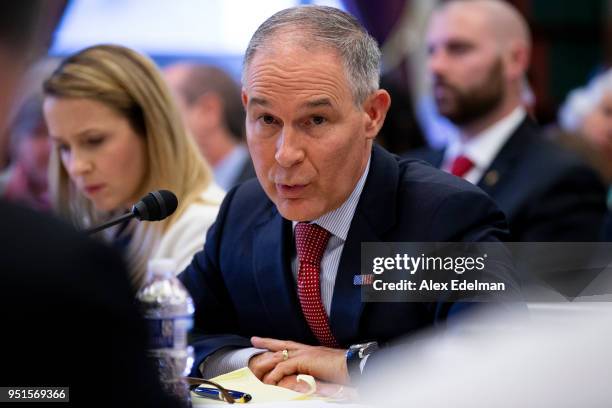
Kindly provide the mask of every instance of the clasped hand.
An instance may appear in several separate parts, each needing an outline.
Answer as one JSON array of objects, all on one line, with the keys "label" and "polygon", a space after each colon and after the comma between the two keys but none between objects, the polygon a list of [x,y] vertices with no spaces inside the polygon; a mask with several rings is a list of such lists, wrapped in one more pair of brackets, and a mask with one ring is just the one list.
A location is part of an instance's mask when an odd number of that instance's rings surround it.
[{"label": "clasped hand", "polygon": [[[343,385],[350,383],[346,365],[345,350],[316,346],[311,346],[295,342],[266,338],[252,337],[251,342],[254,347],[270,350],[250,358],[248,365],[252,372],[262,381],[267,384],[277,385],[300,392],[308,391],[308,386],[296,380],[297,374],[307,374],[313,376],[317,382],[317,393],[326,396],[338,394],[343,390]],[[282,351],[287,350],[286,358]]]}]

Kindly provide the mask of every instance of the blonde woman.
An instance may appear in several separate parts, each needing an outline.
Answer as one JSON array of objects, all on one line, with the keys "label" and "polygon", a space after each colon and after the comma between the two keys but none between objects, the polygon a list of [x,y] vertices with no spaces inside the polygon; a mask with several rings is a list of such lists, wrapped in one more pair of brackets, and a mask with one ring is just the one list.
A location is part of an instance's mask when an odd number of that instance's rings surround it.
[{"label": "blonde woman", "polygon": [[100,45],[85,49],[67,58],[44,84],[44,113],[53,145],[50,163],[50,190],[52,203],[60,215],[71,220],[79,228],[89,227],[126,210],[150,190],[167,189],[175,193],[180,203],[175,214],[161,222],[138,222],[134,220],[106,232],[106,238],[123,250],[132,270],[132,280],[136,288],[143,284],[148,259],[167,257],[176,259],[178,273],[189,263],[194,253],[202,248],[206,231],[215,219],[224,192],[213,183],[211,171],[187,133],[170,93],[153,62],[147,58],[125,47],[110,45]]}]

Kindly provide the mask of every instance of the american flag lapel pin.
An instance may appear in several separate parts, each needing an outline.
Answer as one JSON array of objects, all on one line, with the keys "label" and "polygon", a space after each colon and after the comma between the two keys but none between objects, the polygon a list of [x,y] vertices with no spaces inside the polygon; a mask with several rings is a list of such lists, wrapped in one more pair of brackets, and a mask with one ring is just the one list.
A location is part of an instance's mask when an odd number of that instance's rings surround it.
[{"label": "american flag lapel pin", "polygon": [[373,282],[373,274],[360,274],[358,275],[354,275],[353,281],[353,285],[357,286],[366,285],[371,285]]}]

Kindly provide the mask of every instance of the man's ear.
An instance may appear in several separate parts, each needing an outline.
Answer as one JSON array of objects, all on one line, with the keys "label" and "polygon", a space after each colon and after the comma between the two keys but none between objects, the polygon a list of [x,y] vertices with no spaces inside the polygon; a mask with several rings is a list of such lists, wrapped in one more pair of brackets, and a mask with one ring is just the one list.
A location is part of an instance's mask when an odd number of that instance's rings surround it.
[{"label": "man's ear", "polygon": [[388,92],[383,89],[379,89],[370,95],[363,104],[363,108],[365,116],[365,125],[366,137],[369,139],[374,139],[382,127],[391,103],[391,98]]},{"label": "man's ear", "polygon": [[522,78],[525,74],[529,66],[530,58],[530,47],[523,43],[518,41],[515,41],[509,45],[506,61],[506,67],[507,75],[514,80]]},{"label": "man's ear", "polygon": [[248,100],[248,96],[247,96],[245,88],[243,87],[241,90],[241,98],[243,106],[245,110],[246,111]]}]

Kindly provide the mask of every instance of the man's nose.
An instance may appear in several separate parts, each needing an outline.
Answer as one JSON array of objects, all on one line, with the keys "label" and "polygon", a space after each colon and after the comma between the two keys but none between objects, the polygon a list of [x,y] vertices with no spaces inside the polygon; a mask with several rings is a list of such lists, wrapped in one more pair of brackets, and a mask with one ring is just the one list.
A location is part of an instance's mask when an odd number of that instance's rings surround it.
[{"label": "man's nose", "polygon": [[435,76],[442,74],[445,70],[448,65],[448,62],[445,54],[443,50],[435,48],[437,49],[430,49],[428,55],[427,63],[429,72]]},{"label": "man's nose", "polygon": [[304,159],[305,155],[302,143],[302,137],[293,129],[289,126],[284,127],[278,140],[275,158],[281,167],[288,168],[300,162]]}]

